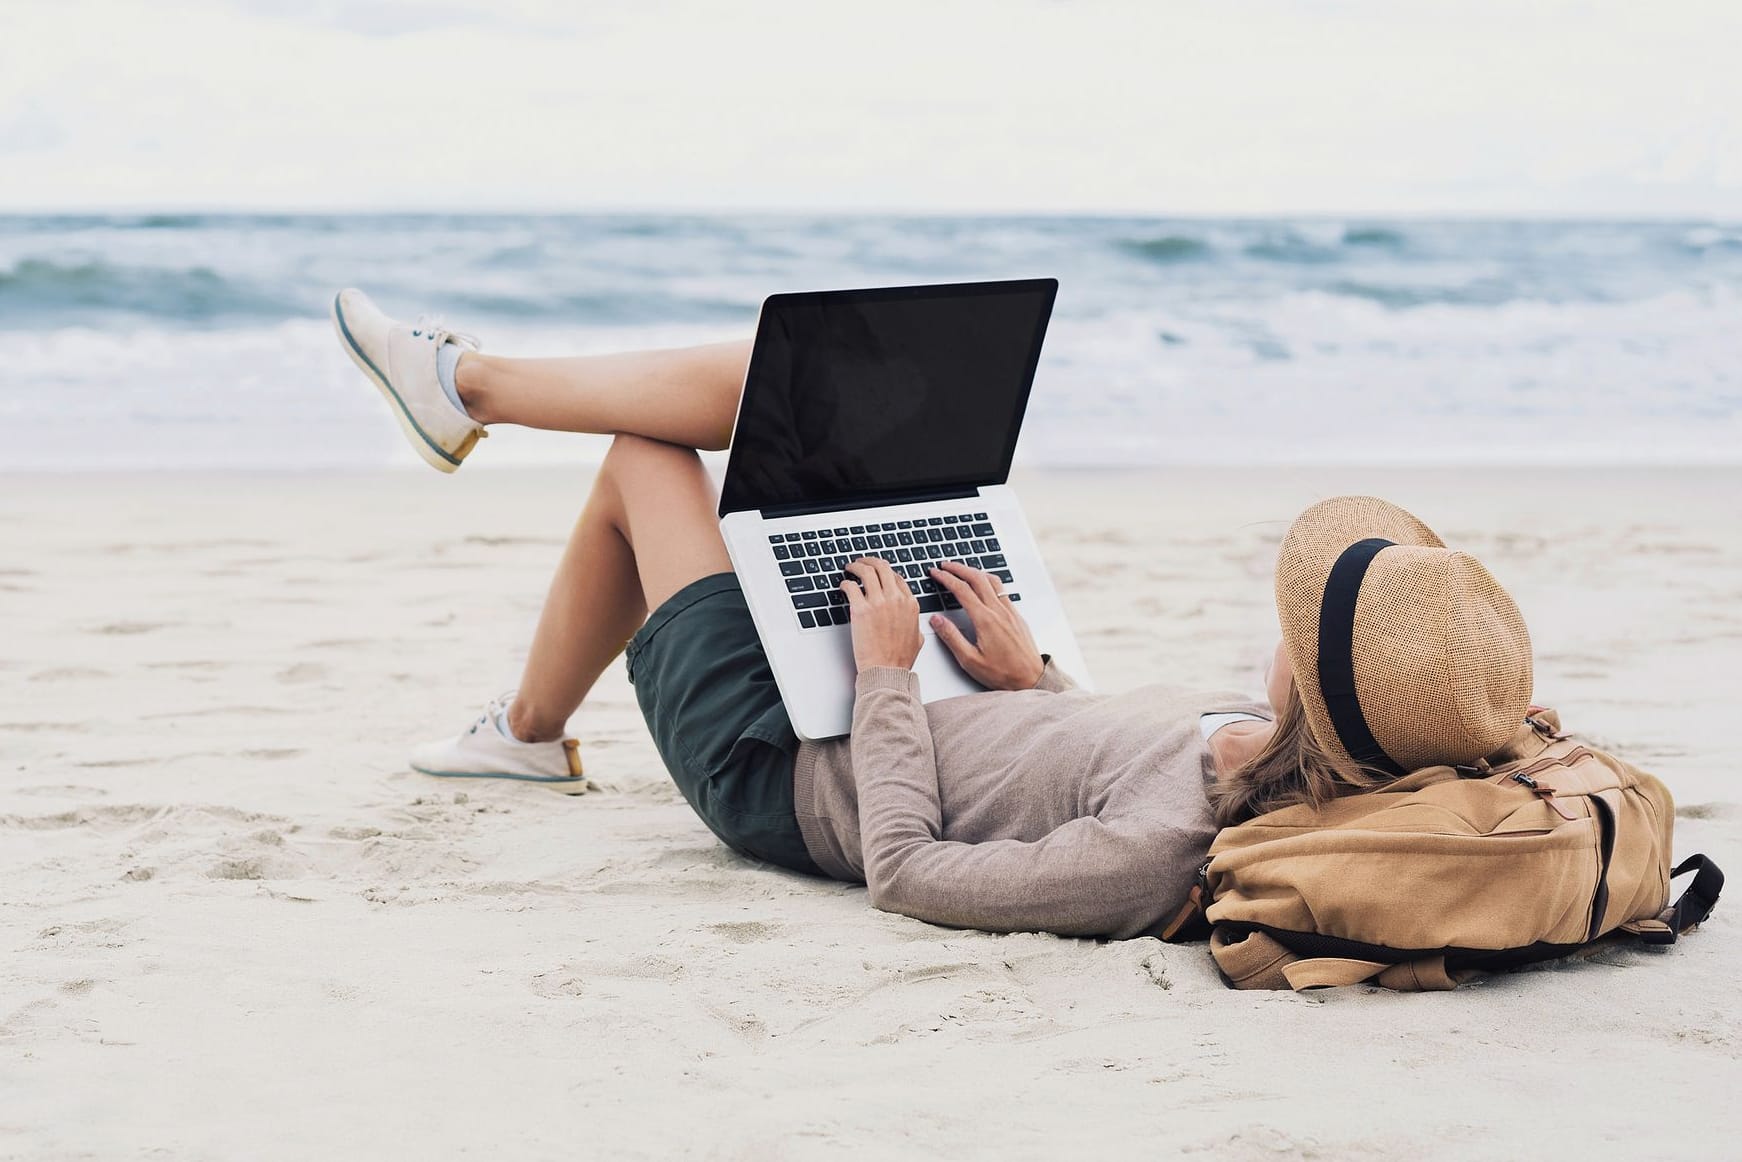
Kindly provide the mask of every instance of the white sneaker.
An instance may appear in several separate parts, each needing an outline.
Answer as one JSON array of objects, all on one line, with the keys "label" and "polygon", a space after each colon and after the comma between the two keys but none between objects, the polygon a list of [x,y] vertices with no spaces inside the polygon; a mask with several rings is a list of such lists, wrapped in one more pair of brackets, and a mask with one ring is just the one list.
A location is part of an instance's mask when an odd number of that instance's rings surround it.
[{"label": "white sneaker", "polygon": [[412,753],[409,766],[422,773],[438,777],[499,778],[542,783],[569,794],[580,794],[591,786],[583,776],[577,741],[571,737],[551,742],[523,742],[509,736],[499,724],[505,723],[510,694],[490,701],[479,719],[456,739],[447,739],[418,746]]},{"label": "white sneaker", "polygon": [[388,317],[360,290],[346,288],[337,294],[331,307],[335,328],[349,357],[375,384],[388,401],[408,440],[423,459],[440,471],[452,473],[487,431],[452,403],[442,389],[436,373],[437,353],[443,343],[453,341],[473,351],[480,349],[476,338],[451,331],[437,322],[405,324]]}]

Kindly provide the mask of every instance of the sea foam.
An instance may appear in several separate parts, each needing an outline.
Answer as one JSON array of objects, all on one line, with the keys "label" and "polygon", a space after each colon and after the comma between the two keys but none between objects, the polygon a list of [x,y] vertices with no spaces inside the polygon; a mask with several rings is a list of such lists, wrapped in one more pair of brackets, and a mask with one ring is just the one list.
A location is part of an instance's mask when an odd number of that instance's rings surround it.
[{"label": "sea foam", "polygon": [[[761,297],[776,291],[1055,274],[1062,285],[1019,454],[1028,464],[1087,465],[1201,462],[1733,462],[1742,452],[1742,226],[1718,222],[1606,223],[691,216],[177,215],[0,218],[0,455],[14,468],[344,467],[413,462],[376,398],[341,354],[323,317],[336,287],[359,284],[395,313],[439,312],[497,352],[548,355],[711,340],[750,333]],[[596,458],[603,441],[539,435],[492,440],[492,463]]]}]

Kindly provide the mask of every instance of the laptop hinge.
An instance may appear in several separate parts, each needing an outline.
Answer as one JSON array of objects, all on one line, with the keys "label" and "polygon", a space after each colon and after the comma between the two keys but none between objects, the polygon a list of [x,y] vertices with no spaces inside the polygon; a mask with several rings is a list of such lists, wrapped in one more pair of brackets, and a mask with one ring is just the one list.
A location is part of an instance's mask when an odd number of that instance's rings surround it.
[{"label": "laptop hinge", "polygon": [[826,504],[799,502],[764,507],[758,511],[766,519],[878,507],[888,507],[937,501],[973,498],[978,496],[978,487],[957,487],[874,498],[863,498]]}]

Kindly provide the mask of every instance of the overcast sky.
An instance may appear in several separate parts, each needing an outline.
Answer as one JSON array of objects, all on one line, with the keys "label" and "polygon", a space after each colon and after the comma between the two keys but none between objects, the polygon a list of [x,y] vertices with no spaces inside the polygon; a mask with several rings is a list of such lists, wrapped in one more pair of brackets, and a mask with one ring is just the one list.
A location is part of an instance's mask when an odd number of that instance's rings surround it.
[{"label": "overcast sky", "polygon": [[1404,0],[853,0],[639,0],[629,3],[475,0],[0,0],[0,209],[141,208],[719,208],[1188,213],[1664,214],[1742,218],[1742,1]]}]

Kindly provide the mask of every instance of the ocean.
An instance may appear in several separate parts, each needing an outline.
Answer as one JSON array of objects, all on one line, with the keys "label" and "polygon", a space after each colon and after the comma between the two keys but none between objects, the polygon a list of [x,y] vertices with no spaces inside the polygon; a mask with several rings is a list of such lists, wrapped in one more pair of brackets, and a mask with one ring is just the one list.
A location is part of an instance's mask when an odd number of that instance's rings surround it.
[{"label": "ocean", "polygon": [[[1742,223],[705,215],[146,215],[0,216],[0,464],[11,470],[352,468],[416,463],[377,397],[337,349],[325,311],[335,289],[356,284],[396,315],[438,314],[498,354],[556,355],[747,336],[763,296],[777,291],[1052,275],[1062,282],[1018,457],[1026,465],[1095,466],[1210,463],[1465,463],[1490,469],[1525,463],[1732,463],[1742,460]],[[603,451],[599,438],[503,432],[467,465],[588,461]]]}]

